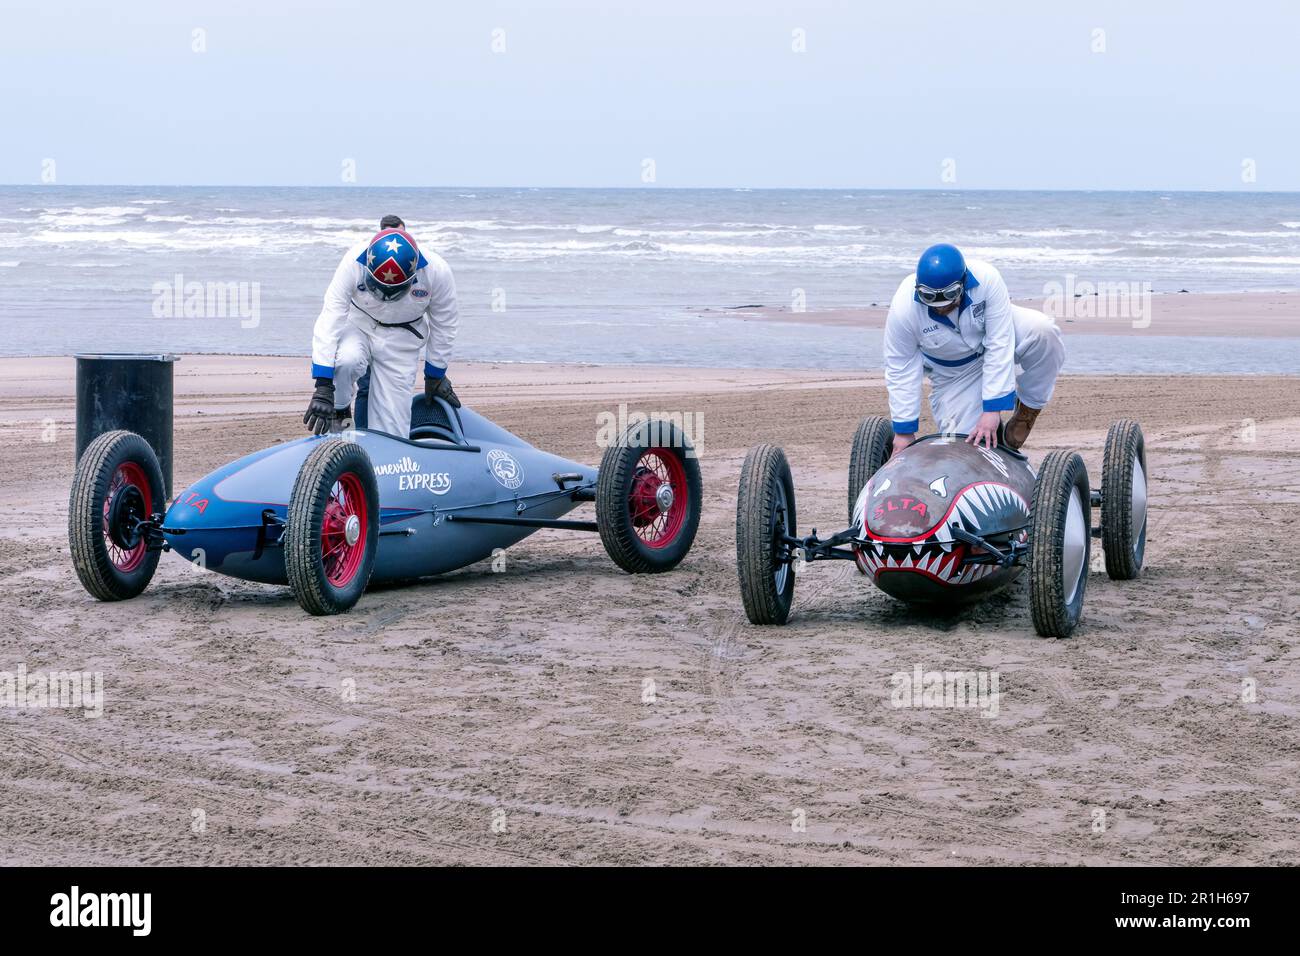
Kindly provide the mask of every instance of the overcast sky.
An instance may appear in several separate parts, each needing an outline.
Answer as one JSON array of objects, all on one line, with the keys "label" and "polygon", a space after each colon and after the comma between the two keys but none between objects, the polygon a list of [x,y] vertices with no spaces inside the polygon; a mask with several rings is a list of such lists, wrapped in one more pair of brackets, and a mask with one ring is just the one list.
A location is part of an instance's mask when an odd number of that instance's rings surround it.
[{"label": "overcast sky", "polygon": [[767,0],[572,0],[568,2],[365,2],[274,0],[79,2],[5,0],[0,38],[0,183],[40,183],[44,161],[53,159],[58,183],[339,185],[350,167],[359,185],[641,186],[650,159],[656,186],[1172,189],[1300,189],[1300,4],[1292,2],[1007,2]]}]

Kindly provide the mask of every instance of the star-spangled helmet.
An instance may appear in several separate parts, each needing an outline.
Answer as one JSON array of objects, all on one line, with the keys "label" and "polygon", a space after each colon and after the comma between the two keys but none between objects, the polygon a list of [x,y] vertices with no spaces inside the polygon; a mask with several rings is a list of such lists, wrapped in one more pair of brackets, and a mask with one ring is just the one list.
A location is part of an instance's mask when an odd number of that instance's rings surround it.
[{"label": "star-spangled helmet", "polygon": [[417,270],[428,265],[413,238],[402,229],[392,228],[382,230],[374,236],[358,260],[365,270],[365,285],[373,294],[389,301],[402,298],[410,289],[415,280]]}]

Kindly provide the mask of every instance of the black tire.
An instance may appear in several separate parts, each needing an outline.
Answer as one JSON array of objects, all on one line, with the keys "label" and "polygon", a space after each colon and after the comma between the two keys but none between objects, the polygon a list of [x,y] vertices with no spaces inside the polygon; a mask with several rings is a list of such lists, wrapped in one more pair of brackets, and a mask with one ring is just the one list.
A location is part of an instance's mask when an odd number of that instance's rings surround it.
[{"label": "black tire", "polygon": [[162,551],[149,550],[143,536],[134,530],[134,523],[166,510],[166,494],[162,472],[156,455],[146,440],[131,431],[117,430],[100,435],[85,449],[76,467],[70,494],[68,530],[70,550],[75,571],[85,590],[101,601],[125,600],[141,594],[152,580]]},{"label": "black tire", "polygon": [[1148,475],[1144,439],[1139,423],[1131,419],[1113,422],[1108,430],[1104,454],[1101,496],[1101,519],[1102,541],[1107,573],[1113,580],[1130,580],[1139,576],[1143,564],[1147,527],[1147,497]]},{"label": "black tire", "polygon": [[796,535],[797,525],[795,497],[791,472],[783,449],[764,443],[750,450],[742,467],[738,491],[736,533],[737,565],[742,602],[749,622],[759,625],[784,624],[788,619],[793,599],[796,575],[792,563],[778,561],[780,534]]},{"label": "black tire", "polygon": [[[312,615],[329,615],[344,612],[356,604],[368,584],[377,550],[380,514],[377,483],[369,456],[358,443],[334,437],[321,441],[301,465],[291,494],[283,540],[286,572],[291,590],[301,607]],[[348,542],[350,517],[358,518],[354,541]],[[327,536],[333,544],[328,559],[325,553]]]},{"label": "black tire", "polygon": [[[598,531],[607,553],[620,568],[630,573],[660,573],[676,567],[687,555],[697,532],[701,514],[702,481],[699,463],[690,440],[673,422],[652,420],[630,426],[617,442],[605,449],[598,473],[595,501]],[[658,495],[664,486],[672,490],[666,509]]]},{"label": "black tire", "polygon": [[[1033,498],[1030,533],[1030,586],[1032,615],[1036,631],[1043,637],[1068,638],[1080,620],[1089,571],[1091,537],[1089,480],[1083,459],[1075,452],[1059,450],[1049,453],[1040,468]],[[1079,539],[1082,543],[1081,563],[1077,548]],[[1067,541],[1073,541],[1075,547],[1067,548]]]},{"label": "black tire", "polygon": [[874,474],[888,459],[892,452],[893,434],[891,421],[879,416],[871,416],[861,419],[853,440],[850,457],[848,489],[848,520],[853,521],[854,508],[862,490]]}]

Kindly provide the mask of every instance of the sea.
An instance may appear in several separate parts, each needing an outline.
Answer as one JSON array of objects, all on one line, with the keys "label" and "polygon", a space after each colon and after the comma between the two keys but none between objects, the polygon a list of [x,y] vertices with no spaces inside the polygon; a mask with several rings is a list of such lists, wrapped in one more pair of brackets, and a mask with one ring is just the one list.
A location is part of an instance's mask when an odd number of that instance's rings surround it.
[{"label": "sea", "polygon": [[[879,369],[881,332],[808,322],[746,321],[728,310],[752,305],[818,311],[885,304],[927,244],[947,240],[999,267],[1014,297],[1035,298],[1069,283],[1123,283],[1158,294],[1300,290],[1300,193],[681,189],[110,187],[0,185],[0,304],[9,333],[0,338],[0,355],[54,355],[90,351],[309,355],[311,331],[326,286],[346,249],[374,233],[383,214],[400,215],[421,246],[446,258],[456,277],[462,324],[454,353],[459,360],[688,366]],[[1300,338],[1246,339],[1226,325],[1219,337],[1069,335],[1068,372],[1296,373],[1300,368]]]}]

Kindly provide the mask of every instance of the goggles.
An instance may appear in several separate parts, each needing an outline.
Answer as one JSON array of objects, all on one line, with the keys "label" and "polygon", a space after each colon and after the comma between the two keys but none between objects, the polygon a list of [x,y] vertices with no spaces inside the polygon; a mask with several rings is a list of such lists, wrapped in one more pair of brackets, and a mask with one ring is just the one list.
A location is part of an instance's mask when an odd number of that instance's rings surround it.
[{"label": "goggles", "polygon": [[940,304],[944,305],[956,302],[960,297],[964,288],[964,279],[958,279],[946,287],[938,290],[919,284],[916,287],[916,295],[923,304],[930,305]]}]

